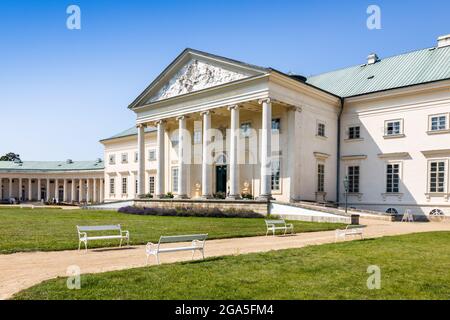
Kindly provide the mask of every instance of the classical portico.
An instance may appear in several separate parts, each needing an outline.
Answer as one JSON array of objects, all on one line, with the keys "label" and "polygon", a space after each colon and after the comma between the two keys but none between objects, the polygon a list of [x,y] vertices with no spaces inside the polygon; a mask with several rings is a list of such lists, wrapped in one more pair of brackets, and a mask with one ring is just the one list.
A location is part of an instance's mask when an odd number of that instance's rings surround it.
[{"label": "classical portico", "polygon": [[[247,193],[260,200],[272,199],[273,195],[295,198],[297,184],[292,177],[299,166],[287,167],[298,154],[299,141],[292,138],[299,132],[303,105],[310,97],[306,94],[317,95],[324,99],[330,98],[318,90],[307,86],[301,79],[288,76],[270,69],[262,68],[187,49],[129,106],[137,114],[138,142],[138,182],[140,195],[145,195],[146,171],[146,142],[144,128],[156,128],[156,144],[155,197],[164,198],[169,191],[178,199],[194,198],[209,199],[222,192],[228,200],[238,200]],[[291,177],[292,184],[282,179],[287,176]]]}]

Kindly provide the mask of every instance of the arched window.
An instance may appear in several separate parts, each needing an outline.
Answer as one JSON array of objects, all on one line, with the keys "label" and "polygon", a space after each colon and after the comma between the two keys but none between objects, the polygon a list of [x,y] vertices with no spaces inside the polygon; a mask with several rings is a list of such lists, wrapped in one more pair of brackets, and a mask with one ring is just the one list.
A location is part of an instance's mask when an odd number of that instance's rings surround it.
[{"label": "arched window", "polygon": [[225,165],[227,162],[226,155],[222,153],[216,158],[216,165]]},{"label": "arched window", "polygon": [[429,214],[429,215],[434,216],[443,216],[444,214],[445,213],[441,210],[436,208],[436,209],[431,210]]},{"label": "arched window", "polygon": [[398,213],[397,209],[393,208],[388,208],[386,211],[386,213],[391,214],[393,214],[397,215]]}]

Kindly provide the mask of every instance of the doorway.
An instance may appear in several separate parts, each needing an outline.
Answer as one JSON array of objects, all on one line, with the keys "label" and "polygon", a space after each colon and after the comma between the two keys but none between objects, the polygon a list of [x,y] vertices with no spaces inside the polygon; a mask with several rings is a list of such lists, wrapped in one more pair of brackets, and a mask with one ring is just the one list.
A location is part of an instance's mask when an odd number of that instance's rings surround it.
[{"label": "doorway", "polygon": [[227,190],[227,166],[225,165],[217,165],[216,168],[216,193],[222,192],[226,194]]}]

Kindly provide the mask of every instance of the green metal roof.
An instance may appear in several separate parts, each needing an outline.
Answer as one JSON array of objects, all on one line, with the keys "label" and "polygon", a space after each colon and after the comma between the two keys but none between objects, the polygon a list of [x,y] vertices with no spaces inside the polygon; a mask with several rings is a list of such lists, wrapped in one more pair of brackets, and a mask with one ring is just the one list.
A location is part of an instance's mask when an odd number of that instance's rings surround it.
[{"label": "green metal roof", "polygon": [[[137,126],[135,126],[112,136],[108,138],[100,140],[101,141],[105,141],[120,138],[136,135],[137,135],[138,131],[136,127]],[[152,132],[156,131],[156,128],[154,127],[146,127],[144,130],[145,133]]]},{"label": "green metal roof", "polygon": [[344,98],[354,96],[392,89],[442,80],[450,79],[450,46],[439,48],[429,48],[411,52],[387,58],[382,58],[377,62],[371,65],[364,64],[313,76],[307,79],[307,83]]},{"label": "green metal roof", "polygon": [[43,172],[60,171],[81,171],[100,170],[104,170],[104,162],[99,159],[95,161],[52,161],[25,161],[21,162],[9,161],[0,161],[0,172],[35,171]]}]

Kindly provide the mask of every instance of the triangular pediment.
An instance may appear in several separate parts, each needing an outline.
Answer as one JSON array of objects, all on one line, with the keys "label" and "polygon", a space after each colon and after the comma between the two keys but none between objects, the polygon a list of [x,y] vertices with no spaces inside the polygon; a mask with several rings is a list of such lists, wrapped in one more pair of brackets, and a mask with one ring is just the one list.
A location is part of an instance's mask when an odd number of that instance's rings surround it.
[{"label": "triangular pediment", "polygon": [[218,86],[250,77],[266,73],[268,69],[249,65],[229,59],[208,54],[190,49],[187,49],[167,68],[157,78],[136,100],[130,107],[132,108],[140,105],[144,105],[171,98]]}]

